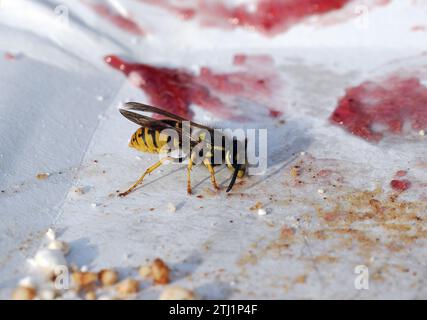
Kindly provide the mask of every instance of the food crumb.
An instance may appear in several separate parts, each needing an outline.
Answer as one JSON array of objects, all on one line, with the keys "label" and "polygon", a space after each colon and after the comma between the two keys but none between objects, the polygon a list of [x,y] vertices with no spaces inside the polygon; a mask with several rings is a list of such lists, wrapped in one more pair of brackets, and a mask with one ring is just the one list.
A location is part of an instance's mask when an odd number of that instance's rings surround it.
[{"label": "food crumb", "polygon": [[156,259],[155,259],[151,267],[151,271],[153,279],[156,284],[165,284],[169,283],[170,279],[170,271],[169,267],[165,264],[163,260],[162,260],[158,258]]},{"label": "food crumb", "polygon": [[417,133],[421,136],[425,136],[425,130],[421,130]]},{"label": "food crumb", "polygon": [[88,300],[96,300],[97,297],[95,292],[93,291],[88,291],[85,295],[85,299]]},{"label": "food crumb", "polygon": [[53,240],[55,241],[51,241],[48,245],[48,248],[52,250],[58,250],[62,251],[64,255],[67,255],[69,252],[69,247],[68,243],[64,242],[65,241]]},{"label": "food crumb", "polygon": [[15,289],[12,294],[12,299],[15,300],[32,300],[34,299],[36,295],[36,291],[34,288],[26,287],[19,287]]},{"label": "food crumb", "polygon": [[285,239],[289,239],[295,235],[295,230],[296,229],[285,226],[281,228],[280,233],[280,239],[284,240]]},{"label": "food crumb", "polygon": [[19,282],[19,286],[22,287],[35,288],[35,285],[33,279],[29,277],[26,277],[22,279]]},{"label": "food crumb", "polygon": [[116,289],[117,293],[122,296],[124,296],[134,294],[138,292],[139,290],[139,282],[136,280],[128,278],[129,279],[126,279],[117,284]]},{"label": "food crumb", "polygon": [[306,281],[307,276],[305,275],[299,275],[301,276],[297,276],[294,281],[297,284],[304,284]]},{"label": "food crumb", "polygon": [[107,269],[102,269],[98,274],[98,278],[102,285],[105,286],[110,286],[116,284],[118,280],[118,274],[115,270]]},{"label": "food crumb", "polygon": [[325,190],[323,189],[319,189],[316,191],[320,194],[324,194],[325,192]]},{"label": "food crumb", "polygon": [[145,265],[144,265],[140,267],[138,273],[139,271],[139,275],[144,278],[148,278],[151,277],[151,266]]},{"label": "food crumb", "polygon": [[170,269],[167,265],[162,259],[158,258],[157,258],[149,265],[144,265],[139,268],[139,275],[144,278],[152,278],[155,284],[166,284],[170,282]]},{"label": "food crumb", "polygon": [[249,208],[251,211],[254,211],[259,209],[262,208],[262,203],[258,201],[258,202],[255,203],[255,205]]},{"label": "food crumb", "polygon": [[80,195],[82,195],[86,193],[86,192],[85,188],[81,187],[76,187],[72,188],[72,190],[75,194]]},{"label": "food crumb", "polygon": [[72,273],[71,278],[76,287],[77,291],[81,290],[82,289],[86,289],[94,287],[98,279],[98,277],[96,273],[92,272],[84,271],[86,272],[76,272]]},{"label": "food crumb", "polygon": [[263,216],[267,215],[267,211],[265,209],[261,208],[258,209],[258,214],[259,216]]},{"label": "food crumb", "polygon": [[51,175],[48,173],[38,173],[36,176],[37,179],[40,180],[45,180]]},{"label": "food crumb", "polygon": [[169,212],[174,213],[176,212],[176,206],[172,203],[168,203],[167,208]]},{"label": "food crumb", "polygon": [[32,262],[35,267],[39,269],[48,273],[52,273],[57,266],[67,265],[63,252],[59,250],[41,249],[36,254]]},{"label": "food crumb", "polygon": [[48,239],[53,241],[54,240],[56,239],[56,235],[55,231],[51,228],[49,228],[46,233],[46,235]]},{"label": "food crumb", "polygon": [[159,300],[195,300],[196,298],[195,294],[191,291],[187,289],[180,287],[167,287],[162,293],[159,298]]},{"label": "food crumb", "polygon": [[298,177],[300,174],[300,168],[298,166],[294,166],[291,168],[291,172],[290,172],[292,177]]},{"label": "food crumb", "polygon": [[41,299],[44,300],[53,300],[57,296],[57,292],[55,290],[49,289],[44,289],[40,291],[37,296]]}]

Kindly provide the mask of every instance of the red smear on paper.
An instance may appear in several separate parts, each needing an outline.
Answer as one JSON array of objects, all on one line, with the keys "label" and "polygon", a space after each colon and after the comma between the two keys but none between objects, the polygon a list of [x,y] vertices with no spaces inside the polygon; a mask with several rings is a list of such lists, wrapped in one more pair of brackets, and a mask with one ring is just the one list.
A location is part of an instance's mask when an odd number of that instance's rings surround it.
[{"label": "red smear on paper", "polygon": [[284,1],[272,0],[260,0],[255,4],[242,4],[232,7],[221,2],[210,1],[202,0],[196,1],[194,5],[189,7],[183,7],[178,5],[174,2],[167,0],[142,0],[142,1],[161,6],[169,10],[177,13],[186,19],[197,17],[206,25],[227,28],[238,26],[252,28],[269,35],[274,35],[287,30],[293,25],[310,16],[323,14],[343,8],[343,7],[352,0],[288,0]]},{"label": "red smear on paper", "polygon": [[407,175],[407,171],[403,170],[400,170],[396,172],[396,176],[398,177],[402,177]]},{"label": "red smear on paper", "polygon": [[327,177],[331,175],[332,175],[333,171],[329,169],[324,169],[320,170],[317,174],[317,176],[322,177]]},{"label": "red smear on paper", "polygon": [[151,104],[165,109],[183,117],[191,119],[193,115],[190,109],[192,103],[223,118],[250,118],[250,111],[240,115],[235,107],[236,99],[246,100],[266,109],[265,114],[276,118],[282,113],[271,106],[271,97],[277,85],[278,78],[274,71],[272,58],[265,56],[253,56],[237,55],[233,64],[244,70],[231,73],[217,73],[206,67],[202,67],[197,75],[188,70],[162,67],[139,63],[128,63],[115,56],[106,56],[105,61],[114,68],[123,72],[133,84],[141,88],[149,96]]},{"label": "red smear on paper", "polygon": [[283,115],[284,114],[280,111],[272,109],[269,109],[269,115],[273,118],[277,118]]},{"label": "red smear on paper", "polygon": [[14,54],[7,52],[5,53],[4,54],[4,59],[9,60],[16,60],[17,58]]},{"label": "red smear on paper", "polygon": [[410,29],[414,32],[422,32],[427,31],[427,30],[426,26],[422,25],[416,25],[414,26]]},{"label": "red smear on paper", "polygon": [[403,78],[394,75],[382,81],[368,81],[363,83],[358,86],[347,89],[345,95],[339,102],[338,106],[330,118],[333,123],[340,124],[350,132],[367,140],[376,142],[381,140],[385,133],[400,134],[404,132],[404,126],[407,122],[413,129],[418,131],[427,128],[427,87],[422,84],[418,78]]},{"label": "red smear on paper", "polygon": [[394,190],[402,192],[410,188],[411,186],[411,182],[407,180],[392,180],[390,183],[391,186]]},{"label": "red smear on paper", "polygon": [[114,9],[105,4],[100,3],[92,4],[86,1],[82,1],[87,5],[99,15],[104,18],[110,21],[114,25],[119,28],[129,33],[140,36],[144,36],[145,32],[135,21],[128,17],[122,15],[114,11]]}]

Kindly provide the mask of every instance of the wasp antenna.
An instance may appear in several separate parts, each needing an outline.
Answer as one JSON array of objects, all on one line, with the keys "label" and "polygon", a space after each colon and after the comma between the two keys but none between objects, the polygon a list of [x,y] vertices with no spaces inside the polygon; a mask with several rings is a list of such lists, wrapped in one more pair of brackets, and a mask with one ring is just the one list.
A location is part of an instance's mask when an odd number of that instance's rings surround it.
[{"label": "wasp antenna", "polygon": [[235,183],[238,173],[239,169],[240,169],[240,165],[239,165],[237,166],[236,166],[234,171],[229,185],[227,189],[226,190],[227,194],[230,190],[231,191],[232,188]]}]

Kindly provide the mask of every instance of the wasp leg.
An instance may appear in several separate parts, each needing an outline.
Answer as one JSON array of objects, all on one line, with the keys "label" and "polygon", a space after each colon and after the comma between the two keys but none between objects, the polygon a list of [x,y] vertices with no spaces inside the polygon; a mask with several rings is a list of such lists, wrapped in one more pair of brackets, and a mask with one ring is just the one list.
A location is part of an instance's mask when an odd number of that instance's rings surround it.
[{"label": "wasp leg", "polygon": [[174,158],[170,157],[166,157],[164,158],[163,158],[153,165],[149,167],[139,179],[126,191],[118,194],[121,197],[123,197],[127,195],[135,189],[143,180],[147,174],[149,174],[162,165],[163,163],[164,162],[168,160],[174,160]]},{"label": "wasp leg", "polygon": [[190,194],[192,193],[191,186],[191,181],[190,176],[193,164],[193,162],[195,158],[196,154],[193,152],[190,157],[187,169],[187,193]]},{"label": "wasp leg", "polygon": [[204,165],[206,166],[210,173],[210,176],[213,187],[214,185],[215,190],[219,190],[219,188],[216,182],[215,176],[215,172],[213,167],[209,161],[209,160],[205,158],[203,161]]}]

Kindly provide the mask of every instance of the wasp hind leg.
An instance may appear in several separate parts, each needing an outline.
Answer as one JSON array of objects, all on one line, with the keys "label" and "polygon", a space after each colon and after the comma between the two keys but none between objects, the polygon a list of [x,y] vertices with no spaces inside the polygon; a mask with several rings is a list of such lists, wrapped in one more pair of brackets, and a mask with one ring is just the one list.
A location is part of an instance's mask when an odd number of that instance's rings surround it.
[{"label": "wasp hind leg", "polygon": [[215,172],[213,167],[209,161],[209,160],[205,158],[203,161],[204,164],[207,168],[210,174],[211,181],[213,186],[216,189],[214,190],[219,190],[219,188],[216,181],[215,176]]},{"label": "wasp hind leg", "polygon": [[174,160],[174,158],[170,157],[165,157],[153,165],[149,167],[139,179],[126,191],[118,194],[118,196],[123,197],[127,195],[133,191],[143,180],[145,177],[145,176],[149,174],[162,165],[165,161],[170,160]]}]

